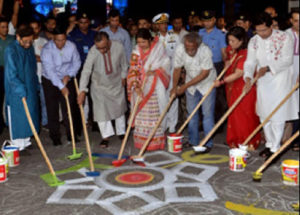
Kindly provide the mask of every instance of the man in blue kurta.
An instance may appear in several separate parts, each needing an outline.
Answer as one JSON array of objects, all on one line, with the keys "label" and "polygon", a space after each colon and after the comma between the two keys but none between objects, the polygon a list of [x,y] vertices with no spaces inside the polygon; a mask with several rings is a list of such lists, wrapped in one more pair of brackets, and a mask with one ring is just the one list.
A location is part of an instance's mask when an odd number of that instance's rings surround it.
[{"label": "man in blue kurta", "polygon": [[3,112],[4,92],[4,53],[6,48],[10,43],[14,41],[15,37],[11,35],[8,35],[8,21],[6,18],[2,17],[0,17],[0,134],[1,134],[5,126],[4,120],[3,117]]},{"label": "man in blue kurta", "polygon": [[11,43],[5,50],[5,85],[6,103],[11,139],[13,144],[19,147],[19,150],[23,150],[30,145],[31,145],[30,138],[33,135],[26,116],[24,107],[22,102],[22,98],[26,98],[29,110],[36,130],[39,131],[39,101],[38,97],[39,85],[38,78],[36,72],[36,60],[33,47],[32,47],[34,32],[29,26],[24,26],[17,30],[16,38],[17,40]]}]

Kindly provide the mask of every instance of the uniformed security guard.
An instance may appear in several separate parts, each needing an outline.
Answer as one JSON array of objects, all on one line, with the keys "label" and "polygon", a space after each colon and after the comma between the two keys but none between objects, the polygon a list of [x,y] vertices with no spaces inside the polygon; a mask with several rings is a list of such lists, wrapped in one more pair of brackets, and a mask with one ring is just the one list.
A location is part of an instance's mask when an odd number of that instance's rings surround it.
[{"label": "uniformed security guard", "polygon": [[[224,66],[223,60],[226,58],[226,48],[227,46],[226,41],[225,34],[214,25],[216,24],[215,11],[206,10],[201,13],[201,18],[203,22],[204,28],[199,30],[199,34],[202,38],[203,42],[211,49],[213,56],[213,62],[218,75],[221,72]],[[225,94],[225,89],[226,88],[222,87],[217,89],[215,120],[218,121],[225,112],[227,108],[227,104]],[[223,127],[222,127],[217,131],[221,132]]]},{"label": "uniformed security guard", "polygon": [[90,20],[87,14],[85,13],[78,13],[77,16],[77,23],[78,23],[76,28],[72,30],[68,36],[68,40],[69,39],[73,42],[74,42],[80,55],[81,61],[83,66],[89,50],[94,44],[94,38],[96,34],[96,32],[90,29]]},{"label": "uniformed security guard", "polygon": [[[166,49],[167,54],[170,58],[171,62],[175,52],[176,47],[180,42],[179,36],[176,34],[172,32],[167,30],[168,29],[169,15],[166,13],[162,13],[155,16],[152,21],[153,23],[157,24],[159,30],[157,35],[159,39],[163,44]],[[176,127],[178,119],[178,99],[176,99],[173,103],[167,115],[167,127],[169,128],[169,132],[171,133],[175,132]],[[173,79],[173,71],[174,67],[172,62],[170,73],[172,79],[171,80]],[[169,94],[172,88],[172,80],[169,85],[168,92]]]}]

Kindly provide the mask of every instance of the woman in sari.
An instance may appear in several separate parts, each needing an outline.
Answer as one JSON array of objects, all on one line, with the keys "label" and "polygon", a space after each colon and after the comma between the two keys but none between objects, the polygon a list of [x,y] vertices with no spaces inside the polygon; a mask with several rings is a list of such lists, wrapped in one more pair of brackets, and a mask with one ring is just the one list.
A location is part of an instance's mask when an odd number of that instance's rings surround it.
[{"label": "woman in sari", "polygon": [[[128,98],[131,104],[132,110],[138,98],[138,97],[142,98],[137,112],[135,118],[133,126],[135,127],[134,132],[134,143],[136,148],[141,148],[158,121],[159,117],[166,105],[168,101],[167,89],[170,81],[170,75],[165,71],[169,71],[170,66],[170,62],[169,58],[166,54],[165,49],[162,43],[160,43],[157,37],[153,39],[148,29],[140,29],[138,32],[136,37],[137,45],[132,54],[127,81]],[[155,150],[164,149],[165,141],[165,120],[157,130],[148,147],[147,150]]]},{"label": "woman in sari", "polygon": [[[229,107],[232,105],[241,94],[244,87],[245,83],[243,79],[243,71],[244,63],[247,57],[247,41],[248,43],[247,35],[244,29],[240,27],[234,27],[227,33],[228,46],[226,50],[227,54],[227,59],[226,64],[237,54],[231,65],[226,72],[225,76],[222,80],[214,82],[216,87],[225,84],[227,102]],[[254,130],[259,124],[259,119],[257,115],[255,110],[256,98],[256,89],[255,84],[249,92],[232,112],[228,117],[227,132],[227,136],[226,140],[230,148],[238,147],[239,144],[243,143],[246,139]],[[260,140],[260,134],[258,134],[252,138],[248,145],[248,150],[254,150],[258,147]]]}]

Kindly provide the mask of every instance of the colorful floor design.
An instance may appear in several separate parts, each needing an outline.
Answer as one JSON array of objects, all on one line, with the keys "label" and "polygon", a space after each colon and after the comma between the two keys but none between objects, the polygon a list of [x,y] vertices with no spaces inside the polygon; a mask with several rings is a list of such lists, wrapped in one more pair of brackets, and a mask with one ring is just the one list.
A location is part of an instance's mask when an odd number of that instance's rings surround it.
[{"label": "colorful floor design", "polygon": [[[155,210],[170,203],[191,202],[197,203],[200,202],[210,202],[214,201],[218,198],[211,185],[207,183],[208,179],[214,175],[218,171],[218,167],[187,162],[181,163],[169,169],[160,168],[160,166],[182,161],[180,158],[166,152],[160,151],[158,152],[147,153],[146,157],[146,167],[126,166],[106,170],[102,172],[100,176],[94,179],[86,177],[85,173],[88,169],[82,168],[76,171],[83,176],[77,179],[65,180],[66,184],[58,187],[54,193],[47,200],[47,204],[87,204],[91,205],[96,204],[113,214],[122,214],[126,215],[135,214],[138,210],[140,214]],[[67,192],[71,192],[77,190],[90,192],[85,198],[79,199],[72,199],[63,197]],[[135,204],[136,208],[119,208],[118,203],[122,201],[127,201],[134,198],[139,204]],[[102,199],[102,196],[108,192],[119,193],[107,198]],[[188,192],[183,196],[178,191],[183,189],[192,191],[194,192]],[[197,173],[190,173],[186,170],[190,168],[197,169]],[[156,160],[157,156],[164,157],[158,161],[152,162],[150,160]],[[151,192],[160,191],[159,197]],[[89,185],[85,184],[89,181]]]},{"label": "colorful floor design", "polygon": [[[105,169],[99,177],[95,178],[86,177],[88,164],[86,160],[75,166],[58,172],[58,176],[75,171],[81,175],[80,177],[64,181],[66,184],[58,187],[47,200],[47,204],[92,205],[97,205],[112,214],[132,215],[139,214],[180,214],[187,206],[189,210],[200,211],[202,215],[214,214],[222,214],[233,215],[235,211],[241,214],[257,215],[280,214],[285,215],[289,214],[293,215],[298,213],[271,210],[260,208],[253,204],[244,205],[232,202],[222,202],[219,206],[211,202],[218,202],[218,190],[214,190],[213,186],[218,189],[215,185],[215,177],[210,180],[220,168],[212,165],[214,164],[228,163],[228,156],[207,154],[208,155],[194,155],[193,151],[189,151],[182,153],[182,159],[167,152],[160,151],[145,154],[145,161],[146,167],[135,166],[122,166],[118,168],[113,168],[108,165],[99,165],[95,168]],[[266,196],[260,196],[261,199],[266,199],[270,200],[265,206],[269,204],[278,204],[277,197],[274,198],[272,193],[267,193]],[[84,198],[69,198],[67,193],[77,192],[88,193]],[[232,189],[231,184],[224,180],[228,187],[225,186],[223,192],[235,193],[237,190]],[[242,196],[250,195],[251,191],[247,191],[246,187],[239,187]],[[41,177],[48,183],[50,179],[49,174],[46,174]],[[234,176],[226,178],[230,181],[234,181]],[[207,183],[209,179],[212,184]],[[221,174],[220,178],[224,178]],[[174,207],[170,206],[171,203]]]},{"label": "colorful floor design", "polygon": [[116,176],[115,180],[120,183],[123,184],[131,185],[135,185],[146,184],[153,180],[154,176],[153,174],[143,171],[132,171],[124,173]]}]

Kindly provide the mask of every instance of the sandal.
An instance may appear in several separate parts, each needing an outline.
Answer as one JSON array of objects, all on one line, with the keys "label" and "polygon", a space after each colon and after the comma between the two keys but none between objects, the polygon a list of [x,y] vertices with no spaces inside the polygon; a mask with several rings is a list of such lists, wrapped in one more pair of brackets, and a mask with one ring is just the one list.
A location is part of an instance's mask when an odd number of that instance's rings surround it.
[{"label": "sandal", "polygon": [[103,148],[107,148],[109,143],[109,140],[102,140],[100,143],[100,147]]}]

